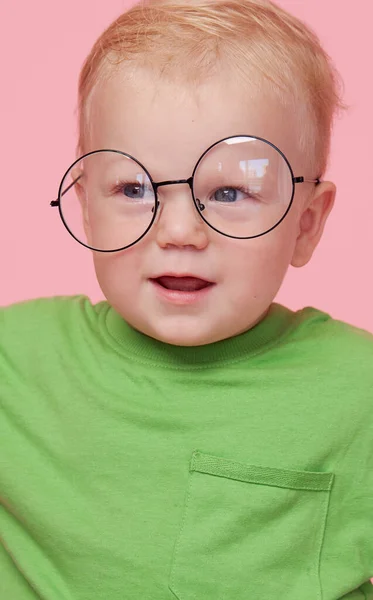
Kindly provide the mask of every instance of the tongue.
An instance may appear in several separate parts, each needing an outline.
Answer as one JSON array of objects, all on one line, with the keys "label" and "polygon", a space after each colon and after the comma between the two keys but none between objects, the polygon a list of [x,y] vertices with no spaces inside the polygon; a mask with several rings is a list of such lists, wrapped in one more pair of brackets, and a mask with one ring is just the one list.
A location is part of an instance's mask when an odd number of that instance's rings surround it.
[{"label": "tongue", "polygon": [[173,290],[191,292],[198,291],[210,285],[209,282],[197,278],[189,277],[170,277],[166,276],[158,279],[157,281],[165,288]]}]

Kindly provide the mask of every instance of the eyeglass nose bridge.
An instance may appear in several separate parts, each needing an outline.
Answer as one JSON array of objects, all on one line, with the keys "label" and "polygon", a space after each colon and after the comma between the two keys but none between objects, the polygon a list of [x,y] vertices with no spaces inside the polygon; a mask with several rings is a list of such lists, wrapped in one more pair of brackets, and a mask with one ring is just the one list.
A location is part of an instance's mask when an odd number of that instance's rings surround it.
[{"label": "eyeglass nose bridge", "polygon": [[[194,202],[198,204],[198,207],[201,212],[206,208],[199,200],[194,198],[194,193],[193,188],[194,178],[192,175],[189,179],[175,180],[170,180],[159,182],[153,182],[153,187],[157,196],[158,192],[158,188],[164,186],[184,184],[188,184],[190,188]],[[158,198],[156,198],[157,206],[159,206]]]},{"label": "eyeglass nose bridge", "polygon": [[193,180],[194,180],[193,176],[188,179],[176,180],[170,180],[159,182],[153,182],[153,186],[156,192],[157,192],[159,187],[164,186],[179,184],[188,184],[192,192],[193,190]]}]

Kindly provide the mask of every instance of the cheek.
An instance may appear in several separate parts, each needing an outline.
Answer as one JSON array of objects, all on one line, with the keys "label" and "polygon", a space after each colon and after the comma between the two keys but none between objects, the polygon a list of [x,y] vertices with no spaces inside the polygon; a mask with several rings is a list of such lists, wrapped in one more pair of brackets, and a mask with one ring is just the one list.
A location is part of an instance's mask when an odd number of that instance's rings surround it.
[{"label": "cheek", "polygon": [[135,284],[141,273],[141,267],[142,261],[138,253],[133,252],[129,249],[122,253],[106,254],[94,254],[93,260],[96,273],[99,284],[105,295],[113,293],[119,293],[122,295],[133,294]]},{"label": "cheek", "polygon": [[250,240],[235,241],[232,245],[226,247],[222,253],[226,273],[234,275],[238,273],[244,273],[248,274],[253,273],[262,275],[269,272],[273,274],[278,270],[282,271],[290,262],[294,245],[293,236],[273,232],[262,237]]},{"label": "cheek", "polygon": [[255,298],[266,298],[270,302],[277,293],[284,279],[292,258],[294,246],[291,235],[281,235],[277,232],[273,232],[264,237],[251,240],[234,242],[222,252],[224,276],[236,299],[249,293]]}]

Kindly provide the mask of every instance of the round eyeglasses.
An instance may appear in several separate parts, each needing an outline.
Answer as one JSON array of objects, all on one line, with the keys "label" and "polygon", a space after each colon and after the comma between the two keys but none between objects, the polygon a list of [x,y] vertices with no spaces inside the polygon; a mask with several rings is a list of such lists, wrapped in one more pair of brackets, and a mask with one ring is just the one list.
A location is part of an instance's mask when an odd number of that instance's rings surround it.
[{"label": "round eyeglasses", "polygon": [[75,240],[89,249],[100,252],[116,252],[127,249],[141,240],[149,231],[156,219],[160,206],[159,187],[178,184],[189,184],[194,205],[202,220],[212,229],[225,236],[237,239],[251,239],[265,235],[278,226],[287,215],[293,202],[296,184],[307,182],[319,184],[321,179],[311,180],[294,176],[290,163],[280,149],[265,139],[253,136],[242,135],[225,138],[213,144],[200,157],[189,179],[155,182],[148,171],[135,157],[118,150],[104,149],[90,152],[77,159],[66,172],[59,186],[58,199],[50,203],[52,207],[58,207],[63,224]]}]

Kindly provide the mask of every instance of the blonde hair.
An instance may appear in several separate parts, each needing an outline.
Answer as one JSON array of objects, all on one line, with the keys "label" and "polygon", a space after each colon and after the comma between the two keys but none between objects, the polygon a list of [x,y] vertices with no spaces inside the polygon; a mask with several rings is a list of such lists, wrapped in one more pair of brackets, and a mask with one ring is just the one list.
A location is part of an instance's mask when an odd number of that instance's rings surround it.
[{"label": "blonde hair", "polygon": [[[308,26],[269,0],[143,0],[115,20],[97,40],[83,66],[79,81],[79,139],[78,150],[83,154],[86,135],[90,99],[96,86],[115,71],[115,67],[125,62],[129,67],[149,66],[163,77],[178,79],[194,85],[217,72],[223,63],[238,73],[243,85],[252,83],[252,72],[260,74],[261,87],[274,94],[283,106],[293,106],[299,127],[299,149],[308,159],[308,176],[323,177],[328,165],[332,127],[338,111],[346,108],[341,99],[342,82],[339,75],[316,35]],[[289,124],[289,130],[294,127],[294,123]]]}]

